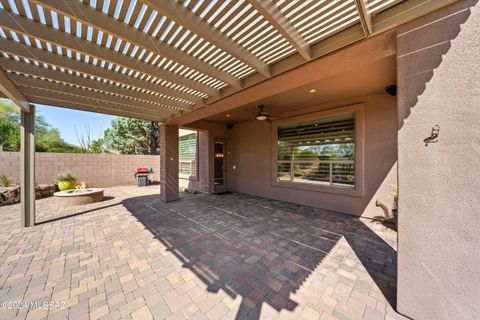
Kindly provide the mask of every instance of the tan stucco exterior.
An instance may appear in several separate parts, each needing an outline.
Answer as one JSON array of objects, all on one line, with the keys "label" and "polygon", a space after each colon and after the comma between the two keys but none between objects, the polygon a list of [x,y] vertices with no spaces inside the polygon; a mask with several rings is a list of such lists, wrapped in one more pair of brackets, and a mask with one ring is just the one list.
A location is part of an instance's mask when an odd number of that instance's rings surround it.
[{"label": "tan stucco exterior", "polygon": [[[204,192],[211,192],[212,158],[211,147],[216,136],[227,139],[227,178],[228,190],[272,198],[367,217],[382,215],[382,210],[374,205],[377,199],[390,206],[393,200],[389,195],[393,185],[399,185],[399,230],[397,310],[407,316],[416,319],[475,319],[480,313],[480,275],[477,270],[480,263],[478,224],[475,214],[480,206],[480,187],[480,114],[477,109],[480,104],[480,10],[477,0],[464,0],[399,27],[390,43],[391,33],[348,48],[312,63],[309,70],[296,69],[215,103],[215,108],[200,109],[172,123],[200,129],[206,136],[199,135],[207,158],[199,161],[199,170],[204,170]],[[364,139],[363,188],[361,193],[356,195],[279,186],[273,181],[275,163],[271,145],[275,144],[273,123],[245,119],[263,100],[275,101],[274,97],[285,97],[289,92],[293,95],[276,110],[282,110],[281,120],[359,104],[364,106]],[[339,95],[327,101],[313,100],[298,106],[290,101],[311,83],[339,75],[355,72],[355,64],[366,66],[361,55],[374,48],[372,56],[376,57],[371,63],[396,55],[397,97],[390,96],[383,90],[367,90],[355,96]],[[426,146],[424,141],[435,125],[440,125],[440,136]],[[227,130],[225,118],[230,112],[239,119]],[[379,48],[372,46],[379,38],[385,45]],[[325,74],[318,75],[318,70],[326,70]]]},{"label": "tan stucco exterior", "polygon": [[178,126],[173,125],[161,124],[160,129],[160,196],[162,200],[166,202],[179,200],[178,187],[179,183],[178,172],[179,163],[178,150],[178,142],[179,130]]},{"label": "tan stucco exterior", "polygon": [[381,215],[382,211],[373,204],[377,198],[385,202],[389,201],[387,196],[390,191],[391,185],[396,184],[395,166],[396,158],[396,107],[395,98],[383,92],[379,92],[347,101],[339,101],[335,103],[309,108],[308,111],[332,110],[349,105],[360,103],[364,104],[365,121],[363,125],[365,138],[363,142],[365,161],[363,165],[363,192],[359,194],[346,194],[340,190],[330,187],[323,191],[315,191],[285,186],[277,186],[272,180],[273,166],[276,165],[272,155],[272,144],[276,143],[272,136],[272,124],[258,121],[246,122],[235,125],[229,134],[229,146],[228,171],[229,190],[262,196],[357,215],[363,215],[371,217]]},{"label": "tan stucco exterior", "polygon": [[213,162],[214,146],[214,139],[218,138],[227,139],[229,132],[225,125],[206,121],[198,121],[188,125],[188,128],[196,130],[198,135],[197,142],[197,162],[198,172],[196,177],[192,176],[188,179],[184,178],[179,178],[179,186],[187,189],[191,191],[209,193],[214,193],[214,166]]},{"label": "tan stucco exterior", "polygon": [[[218,138],[227,138],[226,166],[228,190],[295,202],[301,204],[357,215],[372,217],[383,215],[383,210],[375,206],[376,199],[390,206],[394,199],[387,197],[396,181],[396,144],[397,120],[396,99],[385,92],[385,86],[395,83],[395,34],[390,32],[346,49],[279,76],[220,101],[214,106],[184,115],[178,123],[199,130],[199,177],[181,181],[181,185],[190,189],[212,193],[213,157],[213,139]],[[347,106],[362,105],[361,136],[357,137],[363,153],[357,155],[360,165],[358,169],[358,188],[353,192],[327,187],[320,191],[276,185],[274,179],[276,163],[272,159],[272,148],[276,143],[273,136],[274,124],[254,120],[257,105],[267,103],[270,112],[284,122],[299,116],[310,118],[323,111],[333,112]],[[309,87],[318,88],[318,94],[308,95]],[[203,117],[203,120],[188,123],[187,121]],[[233,117],[227,118],[225,112],[231,113]],[[227,129],[227,123],[233,124],[233,128]],[[207,165],[203,153],[210,160]],[[203,145],[208,140],[208,148]],[[299,106],[295,101],[302,101]]]},{"label": "tan stucco exterior", "polygon": [[[278,186],[272,178],[276,164],[272,154],[272,147],[275,143],[273,136],[274,123],[258,121],[251,121],[235,124],[228,130],[226,125],[205,121],[190,124],[189,128],[199,129],[199,178],[192,178],[188,183],[190,189],[213,193],[213,186],[206,188],[209,184],[205,176],[213,173],[212,161],[207,164],[201,153],[212,148],[214,138],[227,138],[226,164],[227,168],[227,190],[272,198],[355,215],[362,215],[366,217],[382,216],[382,210],[374,205],[377,199],[388,205],[394,201],[389,196],[392,186],[396,184],[396,169],[397,149],[396,145],[397,119],[396,99],[384,92],[376,92],[364,96],[323,105],[300,109],[284,120],[295,119],[299,114],[306,118],[321,114],[331,114],[350,107],[361,106],[364,120],[361,124],[363,135],[360,144],[363,150],[363,162],[360,166],[363,186],[359,193],[328,187],[319,190],[307,190],[301,186]],[[208,136],[209,148],[204,147],[202,135]],[[187,187],[187,182],[181,181],[180,185]],[[213,159],[213,153],[210,153],[209,160]]]},{"label": "tan stucco exterior", "polygon": [[[416,319],[478,319],[480,312],[480,254],[479,245],[480,171],[480,9],[477,1],[462,1],[405,25],[398,30],[397,44],[399,129],[398,137],[399,159],[399,186],[400,190],[399,207],[398,291],[398,310],[409,317]],[[429,136],[434,125],[440,125],[438,141],[425,146],[423,139]]]}]

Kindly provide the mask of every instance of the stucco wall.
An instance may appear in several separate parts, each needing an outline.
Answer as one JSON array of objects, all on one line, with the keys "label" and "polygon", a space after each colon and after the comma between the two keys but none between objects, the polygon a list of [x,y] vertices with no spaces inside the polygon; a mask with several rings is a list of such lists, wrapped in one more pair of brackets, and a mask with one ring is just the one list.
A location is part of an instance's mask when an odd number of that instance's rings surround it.
[{"label": "stucco wall", "polygon": [[[123,185],[132,185],[137,183],[133,175],[137,167],[152,167],[155,173],[150,177],[158,182],[159,176],[160,157],[148,155],[128,155],[106,154],[79,154],[57,153],[36,153],[36,174],[36,183],[43,184],[53,183],[58,173],[67,171],[72,173],[77,176],[78,182],[86,182],[88,186],[97,187],[103,187]],[[0,152],[0,175],[6,175],[12,178],[14,182],[19,182],[19,153],[13,152]]]},{"label": "stucco wall", "polygon": [[197,130],[198,136],[197,158],[198,160],[198,172],[196,177],[190,177],[190,179],[180,178],[179,183],[180,187],[184,187],[191,191],[195,191],[207,193],[215,193],[214,182],[214,165],[213,161],[214,149],[214,139],[218,138],[227,140],[227,147],[228,145],[228,138],[229,130],[227,130],[226,125],[203,120],[188,124],[188,126],[184,129],[190,129]]},{"label": "stucco wall", "polygon": [[[396,163],[397,155],[396,150],[397,114],[395,98],[382,92],[375,94],[308,109],[302,112],[311,112],[363,102],[365,106],[365,159],[364,180],[364,195],[360,197],[314,191],[300,190],[272,185],[272,131],[271,126],[268,122],[254,121],[236,124],[230,132],[227,147],[227,169],[229,190],[298,203],[356,215],[362,215],[370,217],[381,215],[382,211],[375,206],[375,200],[379,199],[390,205],[393,200],[387,196],[392,186],[396,184]],[[300,115],[302,110],[297,110]]]},{"label": "stucco wall", "polygon": [[[398,310],[409,317],[416,319],[478,319],[480,312],[480,232],[480,195],[480,6],[477,0],[461,1],[406,25],[398,29],[397,44],[398,55],[397,59],[399,124],[398,144],[399,156],[399,248],[398,271]],[[423,139],[430,135],[432,126],[437,124],[441,126],[438,141],[425,146]]]}]

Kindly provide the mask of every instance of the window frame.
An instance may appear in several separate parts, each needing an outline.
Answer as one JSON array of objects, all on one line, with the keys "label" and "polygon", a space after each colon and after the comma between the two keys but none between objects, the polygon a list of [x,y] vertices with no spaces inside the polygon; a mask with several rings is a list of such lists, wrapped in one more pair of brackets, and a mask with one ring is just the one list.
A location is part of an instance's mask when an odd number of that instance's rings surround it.
[{"label": "window frame", "polygon": [[[271,182],[273,187],[280,187],[337,194],[356,197],[362,197],[364,189],[364,160],[365,154],[364,150],[365,142],[365,107],[363,103],[334,108],[287,118],[272,122],[272,141]],[[282,125],[298,122],[308,121],[338,116],[354,113],[355,133],[355,184],[354,188],[345,188],[329,185],[309,183],[304,183],[296,181],[278,181],[277,175],[278,167],[278,127]]]},{"label": "window frame", "polygon": [[[195,175],[191,175],[182,173],[180,173],[180,163],[179,165],[178,173],[179,179],[181,179],[193,181],[198,181],[199,173],[198,174],[199,166],[199,155],[198,157],[199,149],[199,135],[198,130],[191,129],[189,128],[184,128],[187,130],[195,131],[195,167],[196,165]],[[178,161],[180,162],[180,144],[179,142],[178,149]]]}]

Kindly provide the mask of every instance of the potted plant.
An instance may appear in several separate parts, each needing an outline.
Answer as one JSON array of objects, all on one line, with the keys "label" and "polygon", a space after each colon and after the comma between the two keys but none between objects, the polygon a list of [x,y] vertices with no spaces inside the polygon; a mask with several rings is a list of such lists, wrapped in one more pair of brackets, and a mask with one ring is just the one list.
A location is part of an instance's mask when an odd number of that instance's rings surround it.
[{"label": "potted plant", "polygon": [[62,191],[67,190],[74,189],[76,185],[76,178],[73,174],[66,172],[65,173],[61,173],[57,175],[57,182],[59,190]]}]

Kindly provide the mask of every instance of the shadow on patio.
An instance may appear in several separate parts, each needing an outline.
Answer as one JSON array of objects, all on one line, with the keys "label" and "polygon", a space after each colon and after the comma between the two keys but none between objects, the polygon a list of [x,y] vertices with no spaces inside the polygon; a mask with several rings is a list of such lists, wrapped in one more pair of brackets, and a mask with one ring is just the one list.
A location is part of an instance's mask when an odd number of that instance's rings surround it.
[{"label": "shadow on patio", "polygon": [[[207,291],[217,292],[221,289],[233,298],[240,294],[242,301],[236,319],[259,319],[263,302],[278,310],[294,310],[298,305],[290,296],[298,291],[307,279],[337,245],[342,238],[346,240],[361,263],[391,306],[395,309],[397,255],[395,250],[360,220],[353,217],[289,203],[239,194],[228,194],[220,196],[196,195],[183,195],[181,201],[166,204],[160,201],[158,195],[152,195],[130,198],[123,201],[124,206],[174,254],[188,268],[207,285]],[[355,286],[358,269],[342,264],[341,272],[349,274],[352,278],[351,286]],[[316,298],[322,298],[318,291]]]}]

